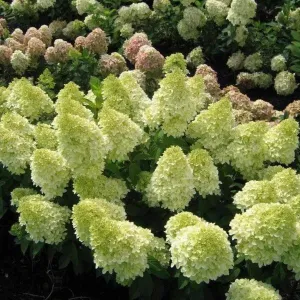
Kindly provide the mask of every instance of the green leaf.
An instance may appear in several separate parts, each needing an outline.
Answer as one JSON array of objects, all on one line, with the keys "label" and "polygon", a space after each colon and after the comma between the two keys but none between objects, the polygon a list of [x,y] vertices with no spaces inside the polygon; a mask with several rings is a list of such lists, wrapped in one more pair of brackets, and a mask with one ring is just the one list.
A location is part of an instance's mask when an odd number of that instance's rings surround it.
[{"label": "green leaf", "polygon": [[117,177],[121,177],[121,174],[118,167],[116,163],[113,163],[112,161],[108,161],[110,162],[107,162],[105,167],[106,169],[107,170],[111,172],[111,173]]},{"label": "green leaf", "polygon": [[135,280],[134,281],[129,288],[129,299],[132,300],[138,299],[140,296],[140,292],[138,280],[137,279]]},{"label": "green leaf", "polygon": [[3,199],[0,198],[0,219],[4,216],[7,211],[7,208],[3,200]]},{"label": "green leaf", "polygon": [[166,279],[170,278],[170,274],[169,273],[166,269],[162,267],[158,261],[152,257],[149,257],[148,260],[149,268],[149,272],[157,277],[162,279]]},{"label": "green leaf", "polygon": [[290,67],[290,71],[291,70],[297,73],[300,73],[300,64],[298,65],[293,65]]},{"label": "green leaf", "polygon": [[70,255],[66,254],[64,254],[60,257],[59,262],[59,269],[63,269],[67,267],[71,261],[71,259]]},{"label": "green leaf", "polygon": [[52,261],[54,257],[54,255],[55,255],[57,251],[56,247],[55,247],[51,245],[49,245],[47,251],[47,256],[49,261]]},{"label": "green leaf", "polygon": [[290,45],[286,48],[289,49],[291,51],[292,55],[297,56],[295,57],[300,57],[300,48],[296,46],[291,44],[292,45]]},{"label": "green leaf", "polygon": [[91,88],[93,92],[96,96],[96,97],[100,99],[97,99],[102,101],[102,97],[101,84],[101,80],[99,78],[92,76],[91,75],[90,81],[89,83]]},{"label": "green leaf", "polygon": [[134,185],[137,183],[138,179],[138,175],[140,174],[141,170],[139,164],[135,163],[131,163],[129,167],[129,178]]},{"label": "green leaf", "polygon": [[22,239],[20,243],[22,253],[23,253],[24,256],[29,246],[30,242],[30,241],[24,238],[25,239]]},{"label": "green leaf", "polygon": [[300,32],[296,31],[292,31],[291,34],[294,40],[299,41],[300,43]]},{"label": "green leaf", "polygon": [[257,264],[253,263],[249,261],[246,262],[246,267],[250,277],[252,277],[257,280],[260,280],[262,277],[262,271]]},{"label": "green leaf", "polygon": [[234,265],[238,265],[239,264],[245,260],[244,256],[241,256],[235,260]]},{"label": "green leaf", "polygon": [[178,287],[180,290],[183,289],[189,284],[190,280],[186,278],[182,275],[180,275],[178,279]]},{"label": "green leaf", "polygon": [[150,274],[146,272],[142,278],[138,278],[140,294],[143,297],[150,299],[151,295],[153,291],[153,282],[152,278]]},{"label": "green leaf", "polygon": [[284,281],[286,277],[287,274],[286,273],[282,263],[278,263],[275,268],[273,274],[272,282],[273,281],[275,283],[279,283]]},{"label": "green leaf", "polygon": [[40,253],[43,248],[45,244],[41,242],[37,243],[32,243],[31,246],[31,254],[33,258],[35,258],[37,254],[38,255]]}]

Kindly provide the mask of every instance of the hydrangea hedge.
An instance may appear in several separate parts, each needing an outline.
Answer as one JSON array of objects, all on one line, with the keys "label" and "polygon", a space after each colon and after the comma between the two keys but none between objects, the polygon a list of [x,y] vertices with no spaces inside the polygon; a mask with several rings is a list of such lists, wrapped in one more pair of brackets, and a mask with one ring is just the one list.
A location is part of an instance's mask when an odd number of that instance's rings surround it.
[{"label": "hydrangea hedge", "polygon": [[[281,112],[262,99],[252,101],[243,91],[257,88],[268,89],[273,86],[277,94],[283,97],[293,94],[298,86],[291,64],[291,58],[281,45],[287,46],[292,40],[281,41],[266,56],[272,45],[263,46],[259,43],[247,50],[257,32],[257,21],[262,11],[277,20],[272,30],[285,27],[285,37],[299,26],[299,11],[297,1],[273,11],[274,3],[250,0],[182,0],[178,1],[156,0],[150,5],[140,1],[110,1],[82,0],[62,2],[58,0],[15,0],[10,4],[0,0],[0,11],[7,19],[0,18],[0,194],[0,218],[8,209],[16,219],[10,230],[24,254],[47,256],[49,261],[59,268],[72,268],[75,273],[93,272],[108,284],[128,287],[130,299],[192,299],[263,300],[296,299],[300,274],[300,221],[299,128],[300,100],[295,100]],[[220,87],[218,73],[206,63],[217,58],[236,74],[237,86]],[[216,38],[216,54],[207,39],[209,35]],[[164,39],[167,44],[174,41],[166,53],[162,47]],[[47,20],[42,27],[38,19]],[[70,14],[64,15],[68,7]]]},{"label": "hydrangea hedge", "polygon": [[[11,192],[11,204],[19,215],[19,222],[13,225],[11,231],[24,250],[31,244],[32,249],[46,247],[60,252],[72,262],[76,271],[85,271],[79,262],[82,249],[90,253],[95,266],[104,274],[109,273],[120,285],[131,286],[138,280],[143,280],[147,274],[169,281],[174,277],[179,279],[179,288],[190,294],[198,287],[213,282],[224,287],[220,297],[224,297],[228,283],[233,282],[227,294],[227,299],[238,299],[242,293],[255,300],[258,294],[266,295],[264,299],[282,299],[270,285],[258,281],[238,278],[250,278],[253,266],[259,270],[261,278],[272,269],[283,268],[289,278],[299,276],[298,219],[300,184],[299,174],[288,166],[294,161],[298,142],[299,125],[292,117],[274,122],[256,121],[237,124],[232,103],[227,96],[216,101],[206,92],[203,76],[197,74],[189,78],[181,67],[167,59],[164,68],[166,72],[151,100],[145,93],[134,73],[125,70],[119,77],[111,75],[85,95],[76,84],[69,82],[58,94],[55,102],[40,88],[24,78],[16,79],[6,88],[2,90],[0,156],[1,163],[15,176],[30,176],[32,180],[20,184]],[[76,259],[64,250],[71,245],[78,250]],[[245,186],[237,194],[235,189],[245,182]]]}]

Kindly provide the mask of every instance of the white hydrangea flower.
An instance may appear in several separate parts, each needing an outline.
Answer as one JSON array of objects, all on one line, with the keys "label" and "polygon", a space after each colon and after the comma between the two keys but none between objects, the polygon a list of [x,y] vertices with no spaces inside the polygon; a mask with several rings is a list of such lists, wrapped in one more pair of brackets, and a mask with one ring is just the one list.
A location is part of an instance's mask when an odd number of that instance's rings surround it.
[{"label": "white hydrangea flower", "polygon": [[96,0],[76,0],[76,8],[78,12],[79,15],[82,15],[88,12],[89,8],[90,8],[97,3]]},{"label": "white hydrangea flower", "polygon": [[226,296],[226,300],[258,300],[256,299],[265,300],[281,300],[282,298],[278,292],[271,285],[252,279],[238,279],[234,281],[236,282],[231,283],[230,288]]},{"label": "white hydrangea flower", "polygon": [[206,150],[198,149],[194,149],[196,150],[192,150],[188,156],[188,161],[193,170],[194,184],[196,189],[204,199],[207,195],[220,194],[219,181],[219,175],[217,167],[214,165],[213,160],[209,154]]},{"label": "white hydrangea flower", "polygon": [[273,57],[271,61],[271,67],[272,71],[276,72],[280,72],[285,70],[286,68],[286,64],[287,62],[284,56],[282,55],[278,55],[274,57]]},{"label": "white hydrangea flower", "polygon": [[295,91],[298,86],[297,82],[296,84],[295,74],[291,73],[287,71],[283,71],[279,73],[278,73],[275,79],[274,87],[278,95],[286,96],[290,95]]},{"label": "white hydrangea flower", "polygon": [[226,1],[214,0],[207,0],[205,4],[209,17],[214,20],[215,23],[220,26],[223,25],[226,19],[229,9],[228,5],[230,5],[224,2]]},{"label": "white hydrangea flower", "polygon": [[230,270],[233,266],[233,254],[227,234],[224,230],[217,226],[206,222],[203,222],[194,226],[189,226],[181,229],[176,236],[176,238],[172,241],[170,250],[171,254],[172,266],[175,266],[180,269],[183,275],[199,284],[203,282],[207,283],[211,280],[215,280],[222,275],[228,275]]},{"label": "white hydrangea flower", "polygon": [[244,25],[248,24],[251,20],[251,19],[255,17],[256,13],[257,3],[253,0],[232,0],[230,8],[228,14],[227,19],[234,25]]},{"label": "white hydrangea flower", "polygon": [[37,0],[36,5],[38,9],[42,9],[45,10],[51,7],[53,7],[56,2],[56,0]]},{"label": "white hydrangea flower", "polygon": [[99,115],[99,123],[102,133],[108,141],[109,152],[108,153],[108,158],[114,161],[123,161],[128,159],[128,154],[133,151],[135,147],[142,143],[144,140],[145,134],[143,130],[126,115],[117,111],[112,109],[107,108],[103,109]]},{"label": "white hydrangea flower", "polygon": [[247,182],[243,189],[234,196],[234,203],[240,210],[245,210],[259,203],[276,203],[279,199],[275,189],[271,181],[264,180],[262,181],[251,181]]},{"label": "white hydrangea flower", "polygon": [[298,136],[299,130],[299,126],[298,122],[291,118],[289,118],[272,127],[265,135],[265,142],[268,148],[268,160],[272,162],[282,163],[283,164],[288,165],[294,161],[295,157],[295,152],[297,148],[299,143]]},{"label": "white hydrangea flower", "polygon": [[73,206],[72,211],[72,221],[76,236],[86,246],[90,247],[90,227],[92,223],[98,220],[106,218],[113,220],[125,221],[126,217],[126,213],[123,207],[109,202],[104,199],[100,198],[87,198],[82,200],[77,204]]},{"label": "white hydrangea flower", "polygon": [[283,171],[276,173],[273,177],[271,181],[277,194],[277,196],[280,202],[284,203],[288,203],[292,197],[299,195],[300,193],[300,179],[299,175],[297,175],[295,170],[288,168],[289,169],[284,169]]},{"label": "white hydrangea flower", "polygon": [[93,222],[90,228],[91,240],[91,245],[94,255],[94,261],[97,268],[102,268],[104,273],[108,272],[109,273],[116,272],[116,281],[123,285],[129,285],[137,276],[143,276],[143,274],[148,267],[148,254],[152,249],[154,237],[150,230],[139,227],[128,221],[120,221],[110,220],[105,218]]},{"label": "white hydrangea flower", "polygon": [[236,247],[238,251],[238,255],[242,255],[249,259],[260,266],[268,265],[275,261],[280,261],[282,256],[293,243],[296,237],[296,217],[292,209],[287,204],[271,203],[261,203],[255,205],[242,214],[236,214],[230,224],[231,228],[230,233],[236,241],[237,243]]},{"label": "white hydrangea flower", "polygon": [[244,61],[245,59],[245,55],[240,51],[233,53],[229,58],[227,62],[227,66],[231,69],[235,71],[239,70],[243,68]]},{"label": "white hydrangea flower", "polygon": [[25,226],[26,231],[29,233],[31,239],[36,243],[40,242],[44,242],[48,244],[58,244],[62,242],[65,238],[66,234],[66,225],[70,220],[71,211],[66,207],[61,206],[55,203],[47,201],[40,195],[32,195],[21,198],[17,212],[20,213],[19,220],[20,225]]},{"label": "white hydrangea flower", "polygon": [[125,197],[129,190],[128,190],[125,182],[121,179],[111,178],[103,176],[105,175],[101,175],[93,178],[82,177],[78,177],[74,179],[74,192],[79,195],[80,199],[94,198],[98,198],[105,199],[110,202],[113,202],[120,205],[124,205],[121,200]]},{"label": "white hydrangea flower", "polygon": [[152,176],[146,192],[147,203],[151,206],[159,206],[159,203],[164,208],[174,211],[179,211],[184,209],[188,205],[194,194],[193,175],[192,170],[181,148],[177,146],[172,146],[166,150],[157,162],[157,166]]},{"label": "white hydrangea flower", "polygon": [[13,68],[16,72],[17,73],[21,75],[26,71],[30,64],[30,58],[21,51],[20,50],[16,50],[12,55],[10,61]]},{"label": "white hydrangea flower", "polygon": [[62,156],[58,152],[47,149],[36,149],[33,154],[31,158],[31,166],[30,164],[32,181],[33,181],[35,185],[40,186],[42,192],[45,196],[46,199],[52,199],[59,196],[62,196],[65,190],[70,179],[70,171],[66,165],[66,162]]}]

